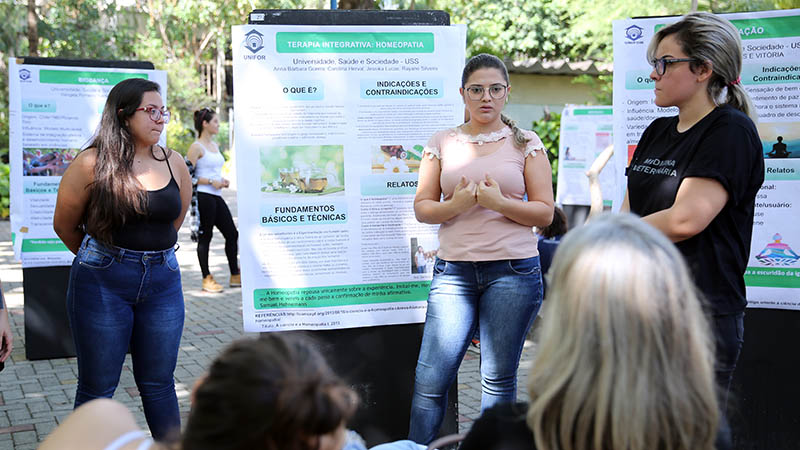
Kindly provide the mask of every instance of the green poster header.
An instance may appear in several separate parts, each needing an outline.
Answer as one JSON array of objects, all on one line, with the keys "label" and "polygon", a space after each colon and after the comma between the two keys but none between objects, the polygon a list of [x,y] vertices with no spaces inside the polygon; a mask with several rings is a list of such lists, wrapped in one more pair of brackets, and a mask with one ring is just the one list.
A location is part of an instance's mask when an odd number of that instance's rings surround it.
[{"label": "green poster header", "polygon": [[745,283],[748,286],[787,288],[800,288],[800,270],[791,268],[753,267],[747,267],[744,275]]},{"label": "green poster header", "polygon": [[60,239],[56,238],[45,238],[41,239],[23,239],[21,251],[24,252],[54,252],[69,251]]},{"label": "green poster header", "polygon": [[574,115],[613,115],[613,109],[610,107],[606,108],[582,108],[574,110]]},{"label": "green poster header", "polygon": [[66,84],[89,85],[114,85],[126,79],[135,78],[141,78],[148,79],[148,75],[144,73],[109,72],[101,71],[81,71],[59,70],[41,70],[39,74],[40,83],[51,84]]},{"label": "green poster header", "polygon": [[[778,38],[795,37],[800,36],[800,16],[794,16],[772,17],[745,19],[741,19],[731,20],[732,24],[738,29],[742,40],[770,38]],[[654,27],[656,32],[667,25],[659,24]]]},{"label": "green poster header", "polygon": [[366,304],[420,301],[426,301],[430,287],[430,281],[422,282],[409,282],[345,285],[333,286],[298,288],[283,288],[255,289],[253,293],[254,299],[255,310],[277,308],[306,308],[331,307]]},{"label": "green poster header", "polygon": [[277,32],[276,37],[276,49],[278,53],[434,53],[434,33],[410,33],[392,32],[388,33],[368,32]]}]

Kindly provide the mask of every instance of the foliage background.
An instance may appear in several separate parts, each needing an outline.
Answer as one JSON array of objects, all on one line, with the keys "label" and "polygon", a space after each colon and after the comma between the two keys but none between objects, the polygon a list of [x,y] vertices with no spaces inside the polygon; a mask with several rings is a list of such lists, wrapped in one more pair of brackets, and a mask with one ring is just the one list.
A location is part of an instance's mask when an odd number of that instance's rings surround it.
[{"label": "foliage background", "polygon": [[[192,111],[204,106],[219,108],[225,131],[226,111],[230,100],[206,96],[200,65],[223,62],[231,56],[230,29],[232,25],[246,23],[247,14],[254,9],[328,8],[329,0],[118,0],[1,0],[0,11],[4,23],[0,30],[0,155],[7,162],[8,142],[8,57],[21,56],[152,61],[157,69],[168,71],[169,104],[174,116],[167,129],[168,144],[175,149],[184,153],[193,139]],[[691,0],[661,0],[657,2],[631,2],[627,0],[339,0],[339,8],[402,9],[441,9],[450,13],[452,23],[468,24],[467,56],[483,52],[491,53],[508,60],[526,57],[551,59],[611,61],[611,21],[636,16],[682,14],[691,10]],[[718,12],[726,12],[800,8],[800,0],[698,0],[697,9]],[[585,76],[577,81],[593,86],[599,104],[611,104],[611,76],[591,77]],[[7,169],[0,167],[0,203],[0,210],[6,202]],[[553,124],[537,123],[534,127],[558,128]],[[227,132],[220,132],[221,144],[227,144]],[[29,35],[32,30],[37,31],[35,40]],[[29,7],[35,14],[29,17]],[[557,123],[557,115],[550,118]]]}]

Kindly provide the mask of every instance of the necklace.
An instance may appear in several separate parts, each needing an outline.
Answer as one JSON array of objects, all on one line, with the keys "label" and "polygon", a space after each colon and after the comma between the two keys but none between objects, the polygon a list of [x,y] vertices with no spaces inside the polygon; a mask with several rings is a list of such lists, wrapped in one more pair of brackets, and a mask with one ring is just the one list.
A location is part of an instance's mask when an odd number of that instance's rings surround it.
[{"label": "necklace", "polygon": [[455,128],[459,133],[451,133],[451,135],[456,135],[457,138],[463,142],[472,143],[482,146],[486,143],[490,143],[497,142],[511,135],[511,129],[507,126],[505,126],[499,130],[488,133],[480,133],[476,135],[471,135],[466,133],[459,127]]}]

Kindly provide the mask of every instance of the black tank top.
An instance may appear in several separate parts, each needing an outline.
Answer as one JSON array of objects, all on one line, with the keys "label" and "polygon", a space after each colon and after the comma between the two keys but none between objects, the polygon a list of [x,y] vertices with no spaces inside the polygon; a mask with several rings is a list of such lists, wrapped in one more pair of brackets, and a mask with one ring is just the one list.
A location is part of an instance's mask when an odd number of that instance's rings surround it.
[{"label": "black tank top", "polygon": [[150,251],[163,250],[173,247],[177,241],[177,233],[173,224],[180,214],[182,203],[181,205],[180,189],[169,164],[166,152],[162,148],[170,174],[170,181],[166,186],[160,189],[147,191],[147,213],[128,219],[124,225],[112,233],[113,243],[116,247],[139,251]]}]

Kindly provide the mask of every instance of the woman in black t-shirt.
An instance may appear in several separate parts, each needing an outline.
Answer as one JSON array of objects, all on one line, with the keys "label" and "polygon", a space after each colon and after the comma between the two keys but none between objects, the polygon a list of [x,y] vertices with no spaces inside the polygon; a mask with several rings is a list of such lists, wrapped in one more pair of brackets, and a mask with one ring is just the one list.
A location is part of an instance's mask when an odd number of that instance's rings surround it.
[{"label": "woman in black t-shirt", "polygon": [[754,112],[747,94],[741,86],[742,48],[738,31],[731,23],[710,13],[692,13],[655,33],[648,49],[648,56],[654,68],[650,76],[655,81],[655,104],[660,107],[678,107],[679,116],[656,119],[643,133],[628,169],[628,192],[622,209],[636,213],[671,239],[685,257],[695,282],[707,301],[713,317],[712,327],[717,343],[716,371],[718,383],[727,392],[743,341],[743,317],[746,304],[744,274],[749,256],[755,197],[764,179],[763,150],[755,127],[748,115]]}]

